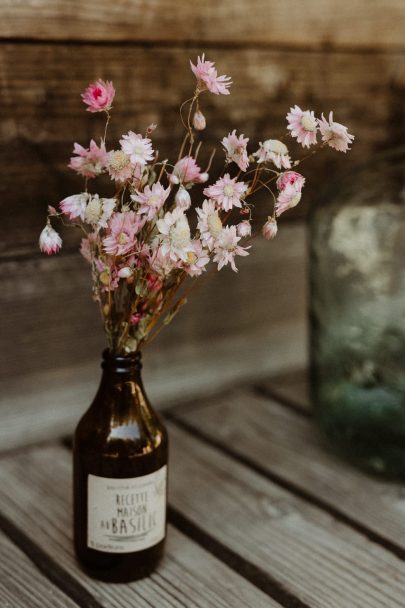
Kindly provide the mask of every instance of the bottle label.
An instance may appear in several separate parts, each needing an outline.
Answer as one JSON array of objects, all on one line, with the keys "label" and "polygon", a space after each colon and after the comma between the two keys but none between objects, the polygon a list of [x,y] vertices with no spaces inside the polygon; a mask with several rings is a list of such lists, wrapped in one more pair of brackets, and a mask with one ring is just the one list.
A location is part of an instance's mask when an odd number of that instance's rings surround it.
[{"label": "bottle label", "polygon": [[87,544],[90,549],[111,553],[128,553],[144,550],[159,543],[165,537],[166,509],[166,491],[167,465],[155,472],[144,476],[133,478],[110,478],[88,475],[88,531]]}]

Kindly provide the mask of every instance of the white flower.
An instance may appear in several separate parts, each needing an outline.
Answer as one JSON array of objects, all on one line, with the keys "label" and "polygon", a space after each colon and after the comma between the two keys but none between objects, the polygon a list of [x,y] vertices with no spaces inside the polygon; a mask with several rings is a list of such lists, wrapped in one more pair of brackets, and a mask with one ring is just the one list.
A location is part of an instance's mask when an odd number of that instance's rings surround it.
[{"label": "white flower", "polygon": [[269,216],[267,222],[263,225],[262,232],[263,236],[268,240],[274,239],[276,235],[278,230],[277,222],[276,221],[273,217]]},{"label": "white flower", "polygon": [[178,207],[184,210],[186,210],[190,208],[191,204],[191,199],[190,195],[186,189],[182,186],[181,185],[175,196],[175,202]]},{"label": "white flower", "polygon": [[249,221],[250,220],[245,220],[241,222],[236,226],[238,236],[243,237],[241,238],[246,237],[251,235],[251,225]]},{"label": "white flower", "polygon": [[160,237],[162,256],[168,255],[174,261],[181,260],[187,263],[187,255],[192,249],[190,227],[187,218],[182,209],[176,207],[173,212],[167,212],[163,219],[157,220],[156,225],[162,237]]},{"label": "white flower", "polygon": [[220,218],[214,201],[210,200],[205,200],[203,203],[202,208],[195,208],[199,219],[198,220],[197,227],[200,232],[200,237],[203,244],[210,250],[212,250],[217,239],[223,228],[222,222]]},{"label": "white flower", "polygon": [[122,151],[130,156],[130,161],[134,164],[146,165],[151,160],[153,160],[153,154],[152,143],[149,138],[144,138],[139,134],[135,134],[133,131],[129,131],[127,135],[124,135],[120,141]]},{"label": "white flower", "polygon": [[287,169],[291,168],[291,160],[289,155],[287,146],[282,141],[270,139],[260,143],[259,150],[254,153],[258,160],[256,161],[259,163],[270,161],[272,161],[276,167],[280,169],[283,168]]},{"label": "white flower", "polygon": [[222,230],[217,239],[214,250],[215,254],[213,261],[218,263],[218,270],[221,270],[222,267],[230,264],[231,268],[236,272],[238,271],[236,267],[234,259],[236,255],[245,256],[249,255],[247,249],[238,245],[238,243],[241,237],[238,237],[236,231],[236,226],[225,226]]},{"label": "white flower", "polygon": [[116,204],[116,199],[112,198],[108,199],[104,198],[100,198],[98,194],[96,194],[91,196],[85,211],[85,221],[90,224],[105,228],[107,227],[107,223],[113,212]]},{"label": "white flower", "polygon": [[196,238],[192,243],[193,250],[188,253],[188,263],[183,269],[191,276],[199,276],[205,271],[205,267],[210,261],[209,253],[203,246],[200,240]]},{"label": "white flower", "polygon": [[54,230],[50,224],[47,224],[40,234],[39,241],[39,247],[41,251],[50,255],[59,251],[62,245],[62,240],[58,233]]},{"label": "white flower", "polygon": [[83,221],[85,215],[86,207],[89,197],[89,193],[81,193],[76,195],[72,195],[64,199],[60,203],[60,207],[63,213],[69,217],[69,219],[74,219],[78,217]]},{"label": "white flower", "polygon": [[329,117],[329,122],[324,118],[323,113],[321,120],[318,120],[320,130],[322,137],[322,141],[327,143],[331,147],[338,151],[346,153],[350,149],[350,145],[354,139],[354,136],[348,133],[348,128],[339,123],[333,121],[333,112],[330,112]]}]

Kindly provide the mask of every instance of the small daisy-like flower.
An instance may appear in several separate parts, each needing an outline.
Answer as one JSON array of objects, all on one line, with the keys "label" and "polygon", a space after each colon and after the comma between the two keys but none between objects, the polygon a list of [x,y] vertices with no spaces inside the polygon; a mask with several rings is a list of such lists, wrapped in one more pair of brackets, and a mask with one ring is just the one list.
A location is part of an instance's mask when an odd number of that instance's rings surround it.
[{"label": "small daisy-like flower", "polygon": [[210,250],[212,250],[217,239],[223,228],[223,225],[218,213],[218,210],[213,200],[205,200],[203,203],[202,208],[196,208],[196,212],[198,216],[198,220],[197,227],[200,232],[200,237],[203,244],[205,246]]},{"label": "small daisy-like flower", "polygon": [[204,181],[203,176],[204,175],[201,171],[201,169],[197,164],[194,158],[190,156],[186,156],[179,160],[174,167],[173,173],[171,177],[174,178],[172,183],[182,183],[184,184],[201,183]]},{"label": "small daisy-like flower", "polygon": [[318,120],[320,130],[322,137],[322,141],[327,143],[331,147],[338,151],[346,153],[350,149],[349,147],[354,139],[354,136],[348,133],[348,128],[339,123],[333,121],[333,112],[330,112],[328,121],[324,118],[323,113],[321,120]]},{"label": "small daisy-like flower", "polygon": [[154,158],[154,152],[152,148],[152,141],[148,138],[143,138],[141,134],[136,134],[132,131],[129,131],[128,134],[122,136],[120,143],[122,150],[125,154],[129,155],[131,163],[135,164],[145,165]]},{"label": "small daisy-like flower", "polygon": [[192,250],[190,226],[183,210],[179,208],[175,208],[172,212],[167,212],[163,219],[157,220],[156,225],[161,235],[160,239],[161,249],[163,256],[168,255],[172,261],[180,261],[187,262],[187,255]]},{"label": "small daisy-like flower", "polygon": [[259,150],[254,153],[257,158],[257,162],[259,163],[271,161],[279,169],[291,169],[291,160],[289,155],[287,146],[282,141],[270,139],[259,143]]},{"label": "small daisy-like flower", "polygon": [[301,199],[301,192],[295,188],[295,185],[287,184],[283,190],[279,193],[275,207],[276,215],[278,217],[287,210],[294,207],[298,204]]},{"label": "small daisy-like flower", "polygon": [[108,111],[111,109],[112,104],[115,94],[115,90],[112,82],[99,79],[97,82],[90,84],[81,96],[84,103],[88,106],[87,111],[93,112]]},{"label": "small daisy-like flower", "polygon": [[216,241],[214,252],[215,253],[213,261],[218,263],[218,270],[229,264],[234,271],[238,272],[235,263],[235,255],[244,256],[250,255],[247,250],[249,247],[245,248],[238,245],[241,237],[237,236],[236,226],[225,226],[222,230]]},{"label": "small daisy-like flower", "polygon": [[98,194],[91,195],[85,211],[85,221],[90,224],[99,228],[107,228],[107,222],[113,213],[116,203],[116,199],[114,198],[106,199],[108,198],[100,198]]},{"label": "small daisy-like flower", "polygon": [[118,212],[113,214],[108,224],[109,233],[107,237],[103,239],[104,250],[110,255],[117,256],[124,255],[134,248],[136,241],[136,235],[142,227],[144,223],[138,215],[132,211],[128,211],[124,212]]},{"label": "small daisy-like flower", "polygon": [[246,237],[251,235],[251,225],[249,220],[245,220],[236,225],[238,236],[243,237],[241,238]]},{"label": "small daisy-like flower", "polygon": [[136,194],[131,195],[132,200],[140,204],[138,211],[138,214],[145,215],[147,220],[152,220],[163,206],[170,193],[170,188],[165,189],[160,183],[154,183],[151,187],[147,185],[142,192],[136,191]]},{"label": "small daisy-like flower", "polygon": [[111,178],[115,180],[120,182],[124,182],[131,178],[134,168],[135,167],[131,164],[130,157],[121,150],[114,151],[108,152],[107,166],[107,170]]},{"label": "small daisy-like flower", "polygon": [[308,147],[317,143],[318,120],[315,117],[313,111],[309,110],[304,111],[299,108],[296,104],[294,108],[290,108],[290,112],[286,116],[288,124],[287,129],[291,131],[291,136],[297,139],[297,142],[302,144],[303,148]]},{"label": "small daisy-like flower", "polygon": [[297,191],[301,191],[305,183],[305,179],[302,175],[297,172],[293,171],[286,171],[279,176],[276,183],[277,187],[279,191],[283,191],[287,185],[293,185]]},{"label": "small daisy-like flower", "polygon": [[214,184],[204,189],[204,195],[215,201],[217,205],[227,212],[234,207],[242,207],[241,199],[247,190],[248,186],[243,182],[238,182],[227,173]]},{"label": "small daisy-like flower", "polygon": [[89,148],[85,148],[78,143],[74,143],[74,147],[73,152],[76,156],[71,157],[68,167],[77,172],[78,174],[88,178],[93,178],[102,173],[106,166],[108,158],[104,142],[101,142],[100,147],[98,146],[94,140],[91,139]]},{"label": "small daisy-like flower", "polygon": [[274,239],[277,234],[278,228],[276,220],[273,217],[269,216],[267,221],[264,225],[262,229],[262,233],[264,237],[268,240]]},{"label": "small daisy-like flower", "polygon": [[69,217],[72,220],[78,217],[84,222],[84,219],[87,203],[89,199],[89,193],[80,193],[82,194],[72,195],[62,200],[59,205],[63,213]]},{"label": "small daisy-like flower", "polygon": [[217,94],[229,95],[229,90],[228,90],[232,83],[231,78],[224,75],[220,76],[217,75],[217,71],[215,67],[215,62],[205,61],[205,54],[197,58],[197,64],[195,65],[190,61],[191,68],[197,80],[197,86],[200,91],[208,90],[213,93],[219,95]]},{"label": "small daisy-like flower", "polygon": [[186,273],[193,277],[201,275],[205,270],[206,265],[210,262],[209,252],[205,249],[204,249],[203,245],[199,239],[194,239],[192,243],[193,250],[188,253],[187,258],[187,263],[183,266]]},{"label": "small daisy-like flower", "polygon": [[242,171],[246,171],[249,164],[249,161],[247,153],[247,144],[250,138],[244,138],[243,134],[236,136],[236,130],[233,130],[233,132],[228,134],[221,142],[226,152],[226,157],[228,162],[235,162],[239,167]]},{"label": "small daisy-like flower", "polygon": [[49,222],[42,231],[39,238],[39,247],[41,251],[49,255],[56,253],[59,251],[62,245],[62,240],[59,234],[52,227]]}]

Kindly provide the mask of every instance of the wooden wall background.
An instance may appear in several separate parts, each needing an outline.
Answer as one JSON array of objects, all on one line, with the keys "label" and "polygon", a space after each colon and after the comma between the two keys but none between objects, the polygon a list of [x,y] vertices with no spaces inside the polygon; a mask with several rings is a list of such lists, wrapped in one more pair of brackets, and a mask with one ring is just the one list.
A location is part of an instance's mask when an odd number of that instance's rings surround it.
[{"label": "wooden wall background", "polygon": [[96,311],[89,297],[88,269],[75,252],[76,237],[68,237],[60,257],[46,258],[37,252],[37,241],[47,207],[80,188],[82,183],[66,167],[74,140],[83,144],[102,133],[99,119],[86,112],[78,94],[97,77],[114,80],[117,93],[110,139],[132,128],[137,131],[153,121],[160,125],[155,138],[163,157],[170,155],[173,140],[179,140],[178,106],[189,94],[194,83],[187,60],[204,51],[234,81],[231,97],[206,96],[204,103],[209,126],[204,150],[234,127],[256,140],[283,133],[285,113],[293,103],[323,111],[335,110],[336,119],[348,125],[357,138],[349,158],[327,152],[302,170],[311,178],[302,204],[282,225],[279,238],[272,243],[259,242],[251,256],[242,260],[238,277],[227,271],[210,277],[181,316],[149,350],[147,375],[159,399],[205,390],[243,376],[262,375],[286,366],[300,366],[305,360],[305,329],[306,267],[304,215],[322,185],[351,163],[364,160],[404,139],[405,43],[405,6],[403,0],[221,0],[208,0],[198,3],[181,0],[0,0],[1,151],[0,210],[1,333],[2,351],[0,378],[15,391],[48,390],[52,378],[85,386],[88,377],[95,378],[103,338]]}]

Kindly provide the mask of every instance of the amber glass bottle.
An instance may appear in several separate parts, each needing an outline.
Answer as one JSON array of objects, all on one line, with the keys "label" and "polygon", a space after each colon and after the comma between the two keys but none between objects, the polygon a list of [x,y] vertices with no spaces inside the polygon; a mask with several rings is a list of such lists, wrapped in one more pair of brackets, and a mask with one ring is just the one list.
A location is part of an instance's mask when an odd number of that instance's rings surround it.
[{"label": "amber glass bottle", "polygon": [[87,573],[101,580],[116,582],[126,582],[143,577],[153,571],[163,554],[166,528],[166,486],[168,447],[167,432],[161,420],[153,410],[146,396],[141,379],[141,354],[138,352],[128,356],[114,356],[106,350],[103,354],[103,373],[99,389],[93,402],[78,424],[74,437],[74,540],[77,557]]}]

